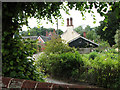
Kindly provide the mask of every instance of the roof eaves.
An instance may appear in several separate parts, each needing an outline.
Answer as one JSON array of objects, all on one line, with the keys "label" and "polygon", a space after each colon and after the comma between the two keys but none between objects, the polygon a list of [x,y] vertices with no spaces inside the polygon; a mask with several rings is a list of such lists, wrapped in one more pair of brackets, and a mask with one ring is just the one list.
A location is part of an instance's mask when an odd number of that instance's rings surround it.
[{"label": "roof eaves", "polygon": [[99,44],[92,42],[92,41],[85,38],[81,36],[80,36],[68,42],[70,43],[78,39],[79,38],[81,38],[89,42],[98,46],[99,46]]}]

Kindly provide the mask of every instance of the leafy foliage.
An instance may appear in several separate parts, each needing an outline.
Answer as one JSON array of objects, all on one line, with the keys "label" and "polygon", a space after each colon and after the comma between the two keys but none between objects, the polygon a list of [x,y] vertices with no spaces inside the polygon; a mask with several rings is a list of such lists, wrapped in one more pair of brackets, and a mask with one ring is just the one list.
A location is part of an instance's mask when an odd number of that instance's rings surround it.
[{"label": "leafy foliage", "polygon": [[39,68],[39,71],[46,73],[49,73],[51,76],[56,77],[66,78],[70,80],[84,80],[92,84],[94,84],[107,88],[113,88],[118,89],[120,84],[120,79],[119,81],[120,72],[119,74],[120,69],[119,68],[120,66],[118,56],[118,52],[116,50],[112,49],[106,49],[101,52],[101,53],[96,52],[92,52],[89,54],[80,55],[79,52],[75,51],[75,53],[70,52],[56,53],[52,53],[48,54],[44,53],[38,58],[38,61],[36,61],[37,68]]},{"label": "leafy foliage", "polygon": [[59,35],[62,35],[63,33],[63,31],[59,29],[57,31],[56,29],[56,33]]},{"label": "leafy foliage", "polygon": [[[58,8],[59,9],[60,7],[58,6],[62,4],[60,3],[53,3],[51,6],[52,7],[56,6],[56,10],[54,10],[55,8],[50,9],[49,6],[50,8],[50,3],[45,4],[44,2],[38,3],[30,2],[32,3],[25,3],[27,2],[21,3],[16,2],[10,3],[5,2],[3,3],[2,4],[2,11],[3,9],[2,17],[3,15],[2,20],[3,24],[2,25],[3,32],[2,33],[2,50],[3,70],[3,76],[19,78],[29,79],[36,80],[42,80],[40,77],[38,72],[36,72],[36,68],[35,65],[33,65],[34,60],[30,58],[26,58],[29,56],[32,57],[33,53],[33,51],[29,48],[27,47],[31,47],[29,45],[25,45],[20,39],[20,38],[13,38],[13,35],[16,34],[19,36],[19,32],[21,29],[22,25],[26,24],[27,25],[28,23],[27,18],[33,16],[40,19],[41,18],[45,17],[46,16],[50,21],[50,15],[51,14],[55,15],[54,17],[58,16],[59,14]],[[51,13],[48,11],[50,10],[51,12]],[[46,9],[45,11],[43,10]]]},{"label": "leafy foliage", "polygon": [[[15,39],[13,36],[15,33],[19,36],[19,32],[24,24],[28,25],[28,18],[31,17],[29,18],[33,17],[38,19],[47,18],[51,23],[52,21],[52,15],[56,20],[58,17],[61,18],[60,9],[61,8],[67,13],[68,13],[68,9],[62,3],[62,2],[40,2],[23,2],[25,3],[19,2],[3,2],[2,5],[2,30],[3,28],[2,35],[2,51],[3,69],[3,76],[7,76],[21,78],[36,80],[38,80],[37,77],[38,77],[36,71],[35,72],[35,67],[33,64],[33,60],[30,60],[29,62],[28,56],[32,56],[31,51],[24,45],[20,39],[20,38]],[[95,4],[95,7],[102,17],[104,15],[105,17],[106,10],[102,10],[108,7],[106,2],[99,2],[101,3],[93,2],[70,2],[66,5],[71,9],[75,6],[76,10],[83,11],[87,11],[84,9],[91,9]],[[112,11],[118,11],[119,11],[119,2],[110,2],[107,4],[111,5]],[[116,16],[118,19],[120,18],[119,13],[120,12],[116,12]],[[83,12],[80,13],[84,16]],[[89,12],[90,12],[94,13],[90,10]],[[27,65],[27,69],[26,67]]]},{"label": "leafy foliage", "polygon": [[64,41],[60,39],[62,38],[51,38],[53,39],[47,42],[46,41],[46,45],[44,53],[40,56],[39,57],[36,63],[38,70],[39,71],[46,73],[48,73],[52,76],[57,77],[66,78],[73,79],[77,79],[79,76],[79,74],[82,74],[83,62],[80,54],[75,49],[68,46],[67,44],[63,43]]},{"label": "leafy foliage", "polygon": [[[119,20],[118,20],[116,16],[115,18],[115,16],[117,12],[109,12],[108,15],[108,23],[106,28],[105,25],[106,25],[104,21],[99,22],[102,24],[97,28],[97,34],[100,35],[100,38],[105,40],[108,41],[108,42],[110,45],[111,46],[115,44],[114,37],[115,34],[117,29],[119,28]],[[105,30],[104,31],[104,29],[105,29]]]},{"label": "leafy foliage", "polygon": [[118,89],[120,84],[120,79],[119,81],[120,72],[119,74],[120,69],[119,68],[120,66],[118,56],[118,52],[113,49],[109,48],[105,48],[108,47],[108,43],[107,42],[103,42],[101,46],[105,46],[103,50],[99,52],[91,52],[90,54],[86,55],[80,55],[77,51],[67,48],[66,47],[58,37],[55,41],[55,39],[51,40],[51,42],[47,42],[50,44],[46,44],[47,46],[45,53],[44,53],[40,56],[36,62],[37,67],[38,71],[42,72],[46,74],[47,73],[54,77],[57,77],[66,78],[70,80],[83,80],[88,82],[92,84],[94,84],[107,88],[113,88]]},{"label": "leafy foliage", "polygon": [[78,26],[77,28],[73,29],[82,36],[83,36],[83,33],[86,32],[86,38],[90,40],[94,40],[94,42],[98,42],[100,38],[99,34],[98,36],[96,32],[97,31],[95,31],[97,27],[93,28],[91,28],[88,24],[85,28],[84,30],[82,27],[83,26]]},{"label": "leafy foliage", "polygon": [[[39,80],[43,80],[39,78],[39,74],[36,71],[36,67],[33,65],[34,61],[32,58],[27,58],[28,56],[32,57],[33,52],[34,54],[33,50],[29,49],[32,47],[28,44],[26,45],[24,42],[20,41],[17,40],[19,39],[13,39],[12,43],[9,44],[9,47],[6,47],[6,45],[4,45],[4,50],[3,48],[4,52],[3,50],[4,53],[2,53],[3,59],[3,68],[2,66],[3,74],[4,76],[8,77],[21,78],[26,79]],[[11,49],[12,47],[13,51],[8,51],[6,50]]]},{"label": "leafy foliage", "polygon": [[47,55],[45,54],[41,55],[36,63],[39,69],[40,67],[42,72],[43,71],[45,70],[45,72],[49,73],[51,76],[65,78],[71,79],[75,79],[79,78],[80,74],[84,73],[82,72],[83,70],[82,71],[83,67],[82,66],[84,65],[80,54],[77,52],[74,53],[68,52],[64,53],[58,54],[53,54]]},{"label": "leafy foliage", "polygon": [[44,52],[47,54],[54,53],[52,54],[59,53],[57,54],[68,52],[74,52],[75,51],[75,47],[74,49],[68,46],[67,44],[63,43],[64,41],[60,39],[62,38],[58,38],[56,39],[52,38],[52,40],[51,40],[47,42],[46,41],[46,46]]},{"label": "leafy foliage", "polygon": [[[39,28],[35,27],[27,31],[22,31],[21,34],[23,36],[29,36],[29,34],[30,32],[30,36],[37,36],[41,35],[46,36],[46,30],[48,32],[52,31],[50,32],[53,32],[54,28],[45,28],[43,27]],[[56,33],[59,35],[60,35],[64,32],[63,31],[59,29],[55,31],[57,32]]]},{"label": "leafy foliage", "polygon": [[78,26],[78,27],[74,29],[74,30],[82,36],[83,36],[84,28],[83,30],[82,26]]},{"label": "leafy foliage", "polygon": [[104,52],[97,54],[96,58],[92,59],[90,59],[86,56],[83,57],[83,60],[87,71],[83,73],[85,74],[81,75],[81,79],[83,79],[83,78],[93,84],[96,84],[103,87],[108,88],[117,88],[115,89],[119,88],[120,83],[120,79],[119,74],[120,76],[119,69],[120,71],[119,66],[118,54],[115,50],[109,49],[111,50],[105,50]]},{"label": "leafy foliage", "polygon": [[100,42],[99,46],[96,50],[97,52],[101,52],[106,49],[109,49],[110,47],[109,43],[106,41],[102,40],[98,41]]},{"label": "leafy foliage", "polygon": [[97,58],[97,53],[95,52],[91,52],[89,55],[89,59],[90,59],[94,60],[95,58],[96,56]]},{"label": "leafy foliage", "polygon": [[38,45],[37,44],[37,40],[33,41],[35,40],[28,40],[30,39],[26,40],[23,41],[26,47],[30,49],[28,50],[31,50],[32,55],[33,54],[37,53]]},{"label": "leafy foliage", "polygon": [[100,38],[100,36],[96,34],[97,33],[93,30],[89,31],[86,33],[86,38],[90,40],[94,40],[94,42],[99,42]]}]

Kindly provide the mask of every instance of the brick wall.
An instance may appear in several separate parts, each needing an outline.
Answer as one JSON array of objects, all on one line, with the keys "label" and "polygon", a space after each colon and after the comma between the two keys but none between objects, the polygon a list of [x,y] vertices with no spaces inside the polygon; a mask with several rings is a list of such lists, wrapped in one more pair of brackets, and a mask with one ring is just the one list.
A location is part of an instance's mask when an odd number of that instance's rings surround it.
[{"label": "brick wall", "polygon": [[[31,90],[31,88],[34,90],[72,90],[70,89],[75,90],[79,90],[84,88],[85,89],[93,90],[93,88],[92,87],[88,87],[84,85],[71,85],[59,84],[51,83],[43,82],[45,83],[36,81],[29,80],[19,79],[7,77],[2,77],[2,90],[6,90],[6,88],[10,88],[10,90],[14,90],[12,89],[17,90],[15,89],[20,90],[22,89],[20,88],[24,89],[22,88],[27,88],[27,90]],[[97,89],[101,90],[105,90],[102,88],[96,88],[98,87],[94,88],[94,90],[99,90]]]}]

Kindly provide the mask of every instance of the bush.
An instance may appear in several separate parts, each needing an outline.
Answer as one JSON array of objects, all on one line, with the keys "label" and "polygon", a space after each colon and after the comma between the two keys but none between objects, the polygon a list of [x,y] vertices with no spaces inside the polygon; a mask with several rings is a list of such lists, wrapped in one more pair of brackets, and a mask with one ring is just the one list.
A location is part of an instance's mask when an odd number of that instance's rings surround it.
[{"label": "bush", "polygon": [[94,61],[95,57],[97,57],[97,52],[91,52],[89,55],[89,59],[93,59]]},{"label": "bush", "polygon": [[[16,39],[13,39],[9,40],[13,43],[8,42],[10,43],[9,45],[5,44],[3,44],[4,49],[3,47],[2,50],[2,56],[3,62],[2,60],[3,65],[2,70],[3,71],[2,74],[4,77],[10,77],[15,78],[26,79],[35,80],[39,81],[38,80],[42,81],[42,77],[41,79],[40,76],[38,72],[36,70],[36,66],[34,64],[34,60],[31,58],[27,58],[29,57],[27,56],[32,57],[33,53],[33,51],[29,48],[32,47],[28,44],[23,43],[20,39],[14,38]],[[9,49],[13,48],[12,49],[12,50]],[[8,51],[9,50],[11,51]]]},{"label": "bush", "polygon": [[29,47],[26,47],[30,49],[32,54],[38,53],[37,52],[37,40],[33,41],[35,40],[26,39],[28,40],[23,40],[24,44]]},{"label": "bush", "polygon": [[70,52],[66,52],[68,53],[56,54],[52,54],[48,55],[44,54],[41,56],[40,57],[36,63],[39,69],[40,67],[42,72],[43,71],[44,71],[50,74],[55,77],[58,77],[72,79],[78,79],[79,77],[83,72],[83,65],[84,65],[80,54],[79,53],[79,52],[72,53]]},{"label": "bush", "polygon": [[53,37],[53,39],[47,42],[46,41],[46,46],[44,52],[49,55],[51,53],[55,54],[59,54],[67,52],[75,52],[75,48],[72,48],[67,45],[68,44],[63,43],[64,41],[60,39],[62,38],[58,38],[54,39]]},{"label": "bush", "polygon": [[106,88],[119,88],[120,84],[120,67],[118,58],[118,54],[113,53],[111,50],[108,50],[108,51],[100,53],[99,52],[95,59],[94,60],[90,59],[90,61],[88,57],[83,57],[83,60],[86,68],[86,72],[83,72],[85,73],[81,76],[82,80],[83,78],[91,83],[96,84],[102,86]]},{"label": "bush", "polygon": [[102,41],[104,40],[100,41],[99,47],[96,49],[98,52],[101,52],[106,49],[109,49],[110,47],[109,43],[106,41]]}]

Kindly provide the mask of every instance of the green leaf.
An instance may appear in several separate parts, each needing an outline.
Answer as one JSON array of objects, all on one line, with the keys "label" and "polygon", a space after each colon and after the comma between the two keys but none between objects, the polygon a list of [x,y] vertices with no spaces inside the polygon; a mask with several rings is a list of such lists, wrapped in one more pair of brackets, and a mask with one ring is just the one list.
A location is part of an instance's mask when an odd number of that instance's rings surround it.
[{"label": "green leaf", "polygon": [[10,65],[13,65],[13,61],[10,61]]},{"label": "green leaf", "polygon": [[88,10],[88,13],[90,13],[90,10]]},{"label": "green leaf", "polygon": [[11,69],[15,68],[13,67],[13,66],[9,68]]},{"label": "green leaf", "polygon": [[96,22],[97,21],[93,21],[94,25]]},{"label": "green leaf", "polygon": [[92,18],[95,20],[96,20],[96,18]]},{"label": "green leaf", "polygon": [[81,12],[83,18],[84,15],[83,12]]},{"label": "green leaf", "polygon": [[23,71],[24,69],[24,67],[20,66],[19,65],[18,69]]},{"label": "green leaf", "polygon": [[10,72],[10,76],[12,77],[16,76],[16,72],[15,71],[11,71],[13,72]]},{"label": "green leaf", "polygon": [[108,19],[105,19],[104,22],[107,23],[108,23]]},{"label": "green leaf", "polygon": [[37,28],[40,28],[39,24],[38,26],[37,24]]},{"label": "green leaf", "polygon": [[110,6],[109,10],[112,11],[112,6]]},{"label": "green leaf", "polygon": [[27,34],[30,35],[30,33]]},{"label": "green leaf", "polygon": [[17,57],[16,61],[19,62],[19,59]]},{"label": "green leaf", "polygon": [[85,18],[81,19],[84,20],[85,20]]},{"label": "green leaf", "polygon": [[31,74],[28,70],[27,73],[27,75],[30,75]]},{"label": "green leaf", "polygon": [[95,13],[93,11],[90,12]]},{"label": "green leaf", "polygon": [[106,25],[102,30],[105,31],[107,27]]},{"label": "green leaf", "polygon": [[95,15],[92,16],[95,17]]}]

